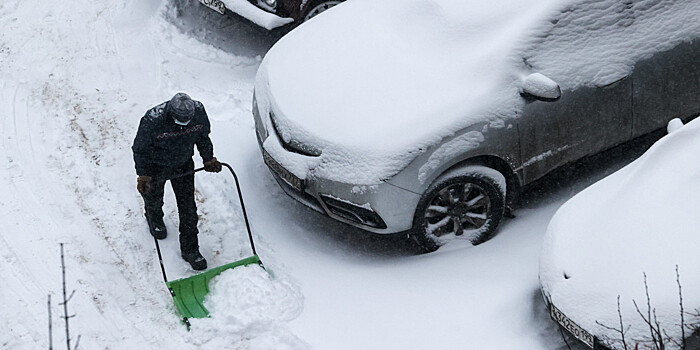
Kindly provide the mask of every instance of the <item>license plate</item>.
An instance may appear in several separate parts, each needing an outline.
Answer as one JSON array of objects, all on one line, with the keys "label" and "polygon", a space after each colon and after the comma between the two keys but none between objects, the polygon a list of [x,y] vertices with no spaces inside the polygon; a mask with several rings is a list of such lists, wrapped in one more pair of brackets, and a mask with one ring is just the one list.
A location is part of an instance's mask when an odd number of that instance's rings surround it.
[{"label": "license plate", "polygon": [[199,0],[199,2],[210,8],[223,15],[225,12],[226,7],[225,6],[223,2],[219,0]]},{"label": "license plate", "polygon": [[594,348],[594,337],[589,333],[572,321],[552,304],[550,307],[550,314],[553,319],[570,333],[578,339],[587,345],[591,348]]},{"label": "license plate", "polygon": [[303,186],[304,184],[302,180],[293,174],[283,167],[276,161],[263,149],[263,156],[265,164],[275,173],[291,186],[298,191],[301,192],[303,191]]}]

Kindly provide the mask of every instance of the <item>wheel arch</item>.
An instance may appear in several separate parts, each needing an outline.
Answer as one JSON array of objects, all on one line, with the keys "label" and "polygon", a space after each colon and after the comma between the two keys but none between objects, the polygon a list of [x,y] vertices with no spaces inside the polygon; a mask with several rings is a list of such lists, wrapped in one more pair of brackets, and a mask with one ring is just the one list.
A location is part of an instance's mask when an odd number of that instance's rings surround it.
[{"label": "wheel arch", "polygon": [[[326,0],[310,0],[303,3],[302,2],[303,7],[300,7],[299,16],[298,20],[300,23],[304,21],[304,19],[308,13],[309,10],[315,6],[316,6],[324,2]],[[343,2],[347,0],[337,0]]]},{"label": "wheel arch", "polygon": [[506,178],[506,205],[512,204],[520,193],[521,187],[520,179],[507,161],[497,156],[491,155],[479,155],[463,160],[449,167],[439,174],[433,181],[434,182],[444,174],[455,169],[469,165],[480,165],[488,167],[498,171]]}]

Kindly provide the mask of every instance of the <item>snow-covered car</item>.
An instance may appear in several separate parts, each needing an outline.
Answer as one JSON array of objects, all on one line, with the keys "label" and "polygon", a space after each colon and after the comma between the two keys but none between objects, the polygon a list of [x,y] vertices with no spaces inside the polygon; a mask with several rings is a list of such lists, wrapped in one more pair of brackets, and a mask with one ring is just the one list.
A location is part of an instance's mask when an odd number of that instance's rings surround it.
[{"label": "snow-covered car", "polygon": [[345,0],[199,0],[200,3],[223,15],[228,12],[232,12],[245,18],[255,24],[267,30],[274,30],[278,28],[290,28],[306,21],[330,8],[343,2]]},{"label": "snow-covered car", "polygon": [[[666,350],[676,348],[686,339],[686,349],[700,349],[700,277],[697,270],[700,265],[700,240],[698,236],[700,221],[697,211],[700,205],[700,163],[697,159],[700,152],[700,120],[695,120],[657,141],[642,157],[622,169],[584,190],[565,203],[555,214],[548,227],[540,260],[540,280],[543,295],[553,319],[565,329],[591,348],[628,349],[653,349],[652,334],[664,341]],[[685,311],[681,320],[681,303]],[[624,326],[624,345],[621,331]],[[652,331],[646,320],[651,320]]]},{"label": "snow-covered car", "polygon": [[700,2],[696,1],[540,0],[382,0],[353,0],[298,28],[277,42],[262,61],[256,80],[253,108],[256,131],[266,164],[289,195],[332,218],[380,234],[406,232],[427,252],[455,238],[468,239],[475,245],[490,238],[520,189],[560,166],[664,127],[671,118],[689,118],[700,113],[700,37]]}]

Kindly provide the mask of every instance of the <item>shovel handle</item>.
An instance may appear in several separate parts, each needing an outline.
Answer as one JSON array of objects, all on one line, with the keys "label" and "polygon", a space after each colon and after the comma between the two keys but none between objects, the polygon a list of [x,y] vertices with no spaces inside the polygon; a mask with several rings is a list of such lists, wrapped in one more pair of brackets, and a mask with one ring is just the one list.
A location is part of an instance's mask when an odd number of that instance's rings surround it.
[{"label": "shovel handle", "polygon": [[154,181],[159,182],[163,182],[175,179],[194,174],[195,173],[204,170],[204,167],[201,167],[182,173],[169,177],[161,179],[157,179]]}]

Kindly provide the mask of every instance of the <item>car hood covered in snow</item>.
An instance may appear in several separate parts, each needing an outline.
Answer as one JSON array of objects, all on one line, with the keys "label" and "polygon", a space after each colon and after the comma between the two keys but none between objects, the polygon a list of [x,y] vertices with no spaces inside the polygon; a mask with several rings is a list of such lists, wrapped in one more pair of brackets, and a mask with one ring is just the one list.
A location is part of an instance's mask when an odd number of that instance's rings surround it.
[{"label": "car hood covered in snow", "polygon": [[[509,52],[524,20],[544,6],[541,1],[507,1],[511,6],[504,7],[501,1],[475,5],[473,1],[396,0],[382,1],[353,0],[300,27],[278,42],[267,55],[260,70],[258,81],[266,79],[277,109],[277,126],[299,142],[312,144],[328,153],[335,150],[373,164],[363,176],[366,181],[375,182],[396,172],[421,150],[440,141],[443,137],[475,121],[468,116],[484,116],[488,102],[503,97],[510,71]],[[512,86],[510,96],[517,96],[517,88]],[[348,183],[358,178],[348,178]],[[338,176],[347,172],[337,171]]]},{"label": "car hood covered in snow", "polygon": [[[635,310],[634,300],[646,318],[648,309],[645,288],[646,279],[652,309],[665,332],[675,340],[680,340],[679,287],[676,280],[676,265],[679,269],[685,310],[696,310],[700,305],[700,279],[696,271],[700,263],[698,229],[700,221],[697,211],[700,206],[700,163],[696,160],[700,151],[700,120],[696,120],[660,140],[641,157],[629,165],[578,194],[560,208],[549,225],[540,262],[540,278],[544,293],[557,308],[585,329],[603,338],[620,339],[619,334],[598,324],[620,329],[617,301],[619,296],[621,313],[625,327],[628,345],[649,336],[649,327]],[[686,314],[685,324],[697,323],[698,319]],[[615,348],[623,348],[619,342],[611,341]]]},{"label": "car hood covered in snow", "polygon": [[[609,8],[619,6],[618,0],[578,1],[552,0],[496,0],[487,2],[471,0],[353,0],[336,7],[314,20],[299,27],[278,42],[265,57],[258,74],[256,91],[272,100],[278,128],[283,138],[306,144],[323,151],[323,160],[316,170],[317,175],[354,183],[375,183],[398,172],[417,156],[450,135],[477,122],[488,122],[492,128],[507,126],[507,120],[516,116],[524,101],[519,95],[521,77],[532,72],[541,72],[558,82],[564,89],[599,80],[618,78],[629,70],[634,57],[658,49],[659,43],[669,42],[662,25],[646,31],[638,29],[648,25],[639,19],[624,26],[617,25],[626,18]],[[663,40],[649,40],[646,35],[660,30]],[[602,30],[587,36],[576,37],[576,33],[586,33],[597,26]],[[607,42],[597,50],[594,43],[597,38]],[[650,44],[636,45],[635,39],[643,38]],[[566,21],[571,12],[580,21]],[[581,5],[568,11],[564,11],[571,3]],[[616,45],[632,42],[616,51]]]}]

